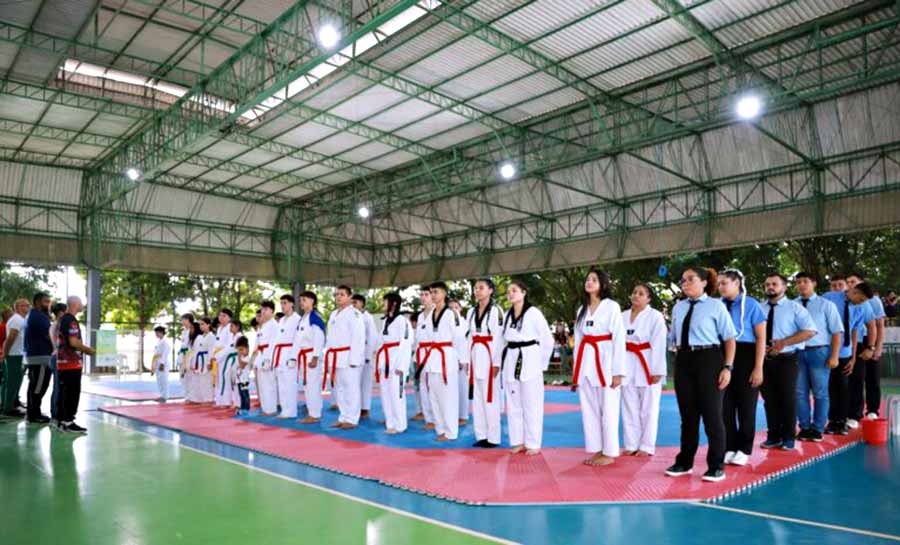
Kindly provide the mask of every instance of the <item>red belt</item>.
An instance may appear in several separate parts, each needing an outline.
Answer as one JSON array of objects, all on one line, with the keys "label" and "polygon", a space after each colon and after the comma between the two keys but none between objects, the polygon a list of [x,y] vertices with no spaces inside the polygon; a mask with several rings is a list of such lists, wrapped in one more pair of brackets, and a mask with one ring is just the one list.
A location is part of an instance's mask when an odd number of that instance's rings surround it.
[{"label": "red belt", "polygon": [[489,365],[488,381],[487,402],[492,403],[493,378],[492,374],[493,370],[493,360],[491,344],[493,340],[493,337],[488,335],[486,336],[473,335],[470,350],[470,365],[469,384],[470,388],[474,388],[474,367],[475,363],[474,356],[474,349],[476,345],[482,345],[486,347],[490,358]]},{"label": "red belt", "polygon": [[587,335],[583,336],[578,349],[574,371],[573,382],[573,386],[577,386],[584,350],[586,345],[591,345],[594,350],[596,367],[601,386],[606,387],[606,382],[602,371],[599,353],[599,342],[612,340],[612,334],[606,334],[604,335]]},{"label": "red belt", "polygon": [[268,348],[269,345],[267,344],[261,344],[257,346],[256,350],[259,352],[263,351]]},{"label": "red belt", "polygon": [[[432,350],[437,350],[440,352],[442,361],[442,376],[444,384],[448,384],[446,364],[446,355],[444,348],[452,347],[452,342],[447,341],[445,342],[436,342],[424,343],[424,347],[421,343],[418,349],[427,348],[423,362],[423,366],[428,360]],[[417,355],[418,357],[418,350]]]},{"label": "red belt", "polygon": [[328,368],[329,358],[332,356],[331,360],[332,364],[331,379],[330,383],[333,388],[334,386],[334,377],[336,373],[336,369],[338,354],[346,351],[350,351],[350,346],[345,346],[347,347],[330,348],[326,350],[324,360],[324,368],[322,388],[325,389],[328,377]]},{"label": "red belt", "polygon": [[283,349],[286,348],[292,347],[292,343],[284,343],[280,344],[276,344],[274,348],[273,363],[273,368],[278,368],[279,366],[281,354]]},{"label": "red belt", "polygon": [[375,360],[375,377],[376,383],[380,383],[379,364],[381,355],[384,354],[386,363],[385,372],[385,378],[388,379],[390,374],[390,362],[389,349],[400,346],[400,341],[395,341],[397,342],[384,343],[378,351],[377,351]]},{"label": "red belt", "polygon": [[302,371],[303,375],[302,382],[304,386],[307,384],[307,363],[309,353],[313,352],[314,349],[311,346],[310,348],[300,349],[298,353],[298,365],[302,367]]},{"label": "red belt", "polygon": [[[425,360],[421,356],[422,351],[425,350],[426,352],[430,350],[434,343],[428,342],[420,342],[417,347],[415,356],[416,362],[416,366],[417,370],[425,364]],[[426,360],[427,358],[427,352],[426,354]]]},{"label": "red belt", "polygon": [[652,348],[649,342],[640,343],[626,342],[626,349],[627,351],[635,354],[639,360],[642,366],[646,376],[648,385],[652,384],[652,380],[648,364],[642,352],[644,350]]}]

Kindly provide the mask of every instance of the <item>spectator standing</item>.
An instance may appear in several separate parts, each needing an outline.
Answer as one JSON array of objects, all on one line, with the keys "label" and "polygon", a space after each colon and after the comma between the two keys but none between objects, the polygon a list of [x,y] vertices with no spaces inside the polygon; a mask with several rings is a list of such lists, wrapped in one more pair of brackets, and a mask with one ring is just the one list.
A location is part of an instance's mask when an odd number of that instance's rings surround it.
[{"label": "spectator standing", "polygon": [[23,378],[23,367],[25,319],[30,305],[26,299],[18,299],[14,305],[14,313],[6,323],[6,329],[7,337],[3,346],[4,360],[4,376],[2,392],[0,396],[2,400],[2,413],[7,416],[19,417],[24,416],[25,412],[21,407],[18,397]]},{"label": "spectator standing", "polygon": [[50,336],[50,307],[51,301],[49,295],[43,292],[37,292],[32,299],[32,308],[27,316],[24,337],[25,363],[29,379],[27,394],[27,419],[29,423],[44,424],[49,422],[50,418],[42,414],[41,409],[42,401],[49,385],[51,373],[50,366],[50,361],[53,351],[53,343]]},{"label": "spectator standing", "polygon": [[53,317],[53,321],[50,327],[50,337],[53,343],[53,353],[50,360],[50,366],[52,374],[51,415],[51,424],[55,425],[58,424],[57,413],[57,406],[59,394],[59,381],[57,369],[57,360],[59,345],[59,322],[66,313],[67,307],[65,303],[54,303],[51,308],[51,313]]},{"label": "spectator standing", "polygon": [[83,344],[81,330],[76,315],[82,310],[83,304],[80,298],[72,295],[67,301],[67,312],[59,322],[59,348],[57,365],[60,389],[58,400],[57,415],[59,419],[58,429],[63,432],[78,433],[86,433],[86,429],[76,424],[74,420],[76,415],[81,392],[82,354],[94,355],[96,350]]}]

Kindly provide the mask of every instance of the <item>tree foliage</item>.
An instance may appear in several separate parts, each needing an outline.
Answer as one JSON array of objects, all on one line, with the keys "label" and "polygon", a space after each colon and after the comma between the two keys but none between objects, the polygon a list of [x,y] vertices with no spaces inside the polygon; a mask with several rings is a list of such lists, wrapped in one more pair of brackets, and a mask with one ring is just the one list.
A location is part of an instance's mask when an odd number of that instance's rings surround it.
[{"label": "tree foliage", "polygon": [[0,263],[0,308],[11,308],[15,300],[19,298],[26,298],[29,302],[37,291],[46,290],[49,278],[49,274],[54,268],[44,268],[25,265],[25,266],[13,268],[8,264]]}]

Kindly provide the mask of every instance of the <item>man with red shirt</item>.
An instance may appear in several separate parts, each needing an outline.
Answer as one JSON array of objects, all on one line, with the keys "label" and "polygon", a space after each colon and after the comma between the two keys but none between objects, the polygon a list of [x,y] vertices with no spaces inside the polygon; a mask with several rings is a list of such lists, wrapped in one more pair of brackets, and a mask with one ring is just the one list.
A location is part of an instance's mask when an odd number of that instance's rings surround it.
[{"label": "man with red shirt", "polygon": [[82,310],[83,304],[80,298],[75,295],[67,299],[67,312],[63,316],[58,325],[58,348],[57,362],[58,378],[60,389],[58,400],[57,415],[59,420],[58,429],[63,432],[80,433],[86,433],[86,429],[74,423],[74,419],[77,412],[81,389],[82,359],[83,354],[94,355],[96,350],[83,344],[81,331],[76,315]]}]

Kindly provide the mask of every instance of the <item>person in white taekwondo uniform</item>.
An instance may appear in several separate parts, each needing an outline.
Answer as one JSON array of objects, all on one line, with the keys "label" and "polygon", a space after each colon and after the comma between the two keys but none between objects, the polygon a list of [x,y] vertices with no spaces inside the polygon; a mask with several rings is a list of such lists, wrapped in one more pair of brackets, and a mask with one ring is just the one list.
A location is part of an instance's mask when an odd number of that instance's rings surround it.
[{"label": "person in white taekwondo uniform", "polygon": [[[468,392],[468,382],[466,379],[469,375],[469,365],[462,362],[470,360],[468,351],[465,356],[459,359],[459,365],[458,396],[459,426],[466,426],[469,416],[469,406],[470,398]],[[461,303],[455,299],[449,299],[448,305],[461,319],[466,316]],[[460,327],[463,328],[464,336],[468,337],[467,323],[461,321]],[[468,350],[468,343],[466,347]]]},{"label": "person in white taekwondo uniform", "polygon": [[530,456],[539,454],[542,441],[544,402],[544,391],[543,374],[549,365],[553,350],[553,338],[548,324],[542,312],[527,301],[527,286],[519,280],[513,280],[507,290],[507,297],[511,306],[505,317],[502,332],[505,345],[501,355],[501,373],[503,378],[507,404],[508,433],[513,454],[523,452]]},{"label": "person in white taekwondo uniform", "polygon": [[582,306],[579,308],[575,322],[575,338],[576,356],[573,377],[573,388],[579,392],[585,441],[585,450],[593,456],[583,462],[588,465],[601,466],[612,464],[619,453],[619,439],[618,435],[620,400],[620,388],[625,375],[626,334],[619,305],[611,297],[611,284],[609,276],[604,272],[592,268],[585,278]]},{"label": "person in white taekwondo uniform", "polygon": [[412,329],[408,321],[400,311],[401,298],[398,292],[391,292],[383,297],[384,311],[381,330],[377,342],[375,360],[375,380],[379,385],[382,404],[385,419],[386,433],[395,434],[404,432],[407,428],[407,413],[404,392],[405,383],[410,364],[412,336]]},{"label": "person in white taekwondo uniform", "polygon": [[284,419],[293,419],[297,417],[298,387],[297,361],[294,357],[295,350],[294,342],[301,318],[294,310],[295,300],[291,294],[283,294],[280,299],[280,303],[283,315],[278,322],[278,336],[273,353],[273,365],[275,373],[277,396],[280,413],[278,417]]},{"label": "person in white taekwondo uniform", "polygon": [[236,347],[238,339],[244,336],[243,331],[243,326],[240,320],[234,319],[230,323],[231,342],[224,355],[227,367],[226,372],[226,376],[230,393],[226,392],[223,396],[229,400],[228,406],[238,409],[241,405],[240,392],[236,378],[239,370],[239,355]]},{"label": "person in white taekwondo uniform", "polygon": [[307,412],[307,416],[299,421],[303,424],[311,424],[320,422],[322,411],[322,375],[324,365],[319,365],[323,360],[323,351],[325,343],[325,323],[321,316],[316,309],[317,295],[309,290],[300,294],[300,302],[302,314],[294,341],[295,359],[300,382],[304,388]]},{"label": "person in white taekwondo uniform", "polygon": [[361,313],[365,328],[365,334],[366,338],[365,343],[364,354],[365,365],[361,372],[361,382],[360,386],[361,396],[361,411],[360,418],[365,419],[369,417],[371,406],[373,387],[373,383],[375,374],[374,367],[374,361],[376,346],[380,338],[379,332],[375,324],[375,320],[369,312],[365,310],[366,298],[361,294],[357,293],[352,295],[351,300],[353,307]]},{"label": "person in white taekwondo uniform", "polygon": [[437,282],[431,285],[431,294],[434,307],[426,322],[429,338],[428,344],[419,343],[419,350],[425,350],[422,358],[428,393],[434,417],[434,428],[439,442],[454,440],[458,437],[459,421],[458,395],[459,361],[466,363],[468,357],[464,330],[461,326],[461,319],[447,304],[446,300],[448,288],[444,282]]},{"label": "person in white taekwondo uniform", "polygon": [[275,373],[273,363],[275,347],[279,334],[279,326],[274,318],[275,306],[273,301],[267,300],[262,302],[258,319],[258,327],[256,343],[256,349],[253,355],[253,365],[256,370],[258,396],[262,414],[266,416],[274,416],[277,410],[278,403]]},{"label": "person in white taekwondo uniform", "polygon": [[338,384],[337,401],[340,412],[338,422],[331,426],[340,429],[352,429],[358,425],[361,410],[360,401],[360,374],[364,365],[365,347],[365,324],[361,313],[350,304],[352,292],[350,287],[341,284],[335,291],[336,308],[329,317],[326,339],[323,374],[323,390],[329,381],[334,393],[335,380]]},{"label": "person in white taekwondo uniform", "polygon": [[423,357],[430,341],[430,334],[431,330],[428,326],[431,316],[433,305],[429,284],[420,289],[420,300],[424,308],[417,317],[413,351],[415,357],[415,381],[417,404],[419,411],[411,420],[425,420],[425,430],[434,429],[434,415],[428,393],[427,375],[424,371],[424,361]]},{"label": "person in white taekwondo uniform", "polygon": [[192,388],[193,375],[190,371],[191,355],[195,325],[195,320],[194,315],[190,313],[186,313],[181,316],[182,331],[177,359],[180,376],[186,402],[192,403],[191,387]]},{"label": "person in white taekwondo uniform", "polygon": [[227,354],[232,347],[234,342],[230,323],[234,313],[226,308],[221,310],[218,315],[218,326],[216,330],[214,346],[212,351],[211,358],[216,373],[215,384],[214,405],[219,406],[230,406],[232,402],[231,395],[229,364],[226,360]]},{"label": "person in white taekwondo uniform", "polygon": [[468,399],[472,399],[472,407],[474,430],[476,440],[475,447],[484,448],[493,448],[499,446],[501,439],[501,410],[502,402],[499,376],[501,364],[500,358],[503,346],[503,312],[493,301],[495,287],[491,279],[483,278],[475,282],[474,293],[477,303],[475,308],[470,309],[467,316],[470,363],[466,389]]},{"label": "person in white taekwondo uniform", "polygon": [[211,403],[213,399],[213,389],[211,369],[211,354],[215,341],[215,337],[211,331],[212,323],[210,317],[202,317],[199,322],[200,334],[194,339],[193,348],[193,363],[191,371],[194,375],[192,388],[193,392],[193,401],[200,403]]},{"label": "person in white taekwondo uniform", "polygon": [[159,401],[165,403],[168,398],[168,379],[170,368],[171,348],[166,336],[166,328],[162,326],[157,326],[154,329],[158,342],[155,348],[151,366],[152,372],[156,374],[157,384],[160,397]]},{"label": "person in white taekwondo uniform", "polygon": [[655,454],[662,385],[666,375],[666,351],[667,327],[662,313],[650,306],[654,295],[648,285],[642,283],[635,286],[630,299],[632,306],[621,314],[626,334],[625,382],[622,388],[623,451],[624,455],[647,456]]}]

